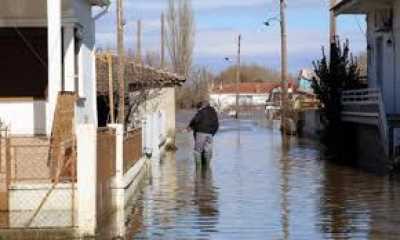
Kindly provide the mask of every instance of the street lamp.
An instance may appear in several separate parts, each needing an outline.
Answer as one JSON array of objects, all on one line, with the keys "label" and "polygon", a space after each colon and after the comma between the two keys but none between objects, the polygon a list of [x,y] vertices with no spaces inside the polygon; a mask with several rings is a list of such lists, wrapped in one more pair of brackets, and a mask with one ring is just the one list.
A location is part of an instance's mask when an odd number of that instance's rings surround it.
[{"label": "street lamp", "polygon": [[[239,103],[240,87],[239,89],[241,70],[241,44],[242,36],[240,33],[238,36],[238,48],[237,57],[236,76],[236,109],[235,118],[238,119],[239,119],[239,115],[240,109]],[[229,57],[225,57],[225,61],[231,62],[231,60]]]},{"label": "street lamp", "polygon": [[264,23],[265,26],[270,26],[270,22],[274,20],[279,21],[280,25],[281,33],[281,86],[282,91],[281,96],[281,128],[285,137],[287,130],[286,119],[287,115],[288,99],[288,61],[287,38],[287,34],[286,11],[286,0],[280,0],[280,17],[275,17],[267,19]]},{"label": "street lamp", "polygon": [[279,18],[280,17],[270,17],[272,18],[268,18],[265,22],[264,20],[263,24],[268,27],[271,26],[271,22],[274,21],[282,22],[281,21]]}]

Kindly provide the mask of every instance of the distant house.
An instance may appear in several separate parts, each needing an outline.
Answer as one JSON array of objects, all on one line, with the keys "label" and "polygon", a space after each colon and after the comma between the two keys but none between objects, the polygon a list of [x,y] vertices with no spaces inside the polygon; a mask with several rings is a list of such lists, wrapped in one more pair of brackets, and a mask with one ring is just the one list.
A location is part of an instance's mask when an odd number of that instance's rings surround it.
[{"label": "distant house", "polygon": [[235,106],[236,103],[237,89],[239,93],[239,102],[241,106],[264,106],[269,96],[271,90],[278,85],[275,83],[248,82],[250,83],[241,83],[237,86],[236,84],[225,84],[221,86],[217,86],[212,89],[210,95],[210,100],[213,105],[220,111],[225,111]]},{"label": "distant house", "polygon": [[337,15],[352,14],[360,14],[366,16],[367,26],[367,34],[366,38],[367,42],[368,68],[368,88],[354,91],[350,91],[344,92],[342,101],[343,107],[342,119],[353,126],[356,131],[357,140],[359,148],[357,153],[363,164],[372,166],[385,168],[393,166],[394,160],[400,153],[400,79],[400,71],[397,69],[400,62],[400,33],[398,30],[400,26],[400,2],[393,0],[382,1],[370,0],[343,0],[332,9]]}]

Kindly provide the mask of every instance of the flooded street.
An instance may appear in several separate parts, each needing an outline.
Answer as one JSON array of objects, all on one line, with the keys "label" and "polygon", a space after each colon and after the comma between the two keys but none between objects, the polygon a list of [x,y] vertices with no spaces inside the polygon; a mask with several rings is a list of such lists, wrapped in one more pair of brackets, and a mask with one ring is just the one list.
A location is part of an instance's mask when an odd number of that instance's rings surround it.
[{"label": "flooded street", "polygon": [[203,171],[196,170],[192,154],[192,142],[190,134],[183,134],[177,137],[179,149],[176,155],[167,156],[159,165],[153,166],[155,171],[151,184],[145,187],[138,200],[131,210],[132,214],[127,221],[128,239],[398,239],[400,218],[400,183],[397,179],[376,176],[345,166],[336,165],[325,160],[319,145],[309,140],[292,139],[288,147],[283,148],[279,131],[259,127],[252,122],[241,122],[239,127],[235,121],[224,121],[220,132],[215,139],[215,154],[210,168]]}]

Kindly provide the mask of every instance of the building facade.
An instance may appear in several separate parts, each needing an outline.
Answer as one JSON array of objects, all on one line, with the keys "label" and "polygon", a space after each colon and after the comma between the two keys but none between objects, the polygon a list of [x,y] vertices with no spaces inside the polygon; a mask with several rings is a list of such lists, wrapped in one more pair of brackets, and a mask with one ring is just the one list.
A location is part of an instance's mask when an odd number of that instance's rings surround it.
[{"label": "building facade", "polygon": [[375,151],[364,151],[360,149],[358,152],[362,158],[366,159],[367,165],[376,166],[388,166],[392,168],[396,161],[394,160],[399,156],[400,136],[399,125],[400,107],[400,72],[397,67],[400,61],[400,51],[398,50],[400,45],[400,2],[393,0],[382,1],[364,0],[342,0],[332,9],[337,15],[350,14],[365,15],[367,24],[367,34],[368,76],[368,88],[354,91],[348,91],[344,92],[342,101],[343,107],[342,119],[346,122],[354,125],[359,145],[375,146]]}]

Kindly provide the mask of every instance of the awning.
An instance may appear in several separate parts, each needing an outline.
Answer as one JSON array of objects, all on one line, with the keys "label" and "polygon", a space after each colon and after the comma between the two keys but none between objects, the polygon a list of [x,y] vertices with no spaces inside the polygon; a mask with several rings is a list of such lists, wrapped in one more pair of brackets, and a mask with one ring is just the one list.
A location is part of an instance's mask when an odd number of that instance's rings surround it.
[{"label": "awning", "polygon": [[92,5],[94,6],[98,6],[102,7],[107,6],[111,4],[111,1],[109,0],[89,0]]},{"label": "awning", "polygon": [[331,9],[336,15],[349,14],[367,14],[369,11],[379,9],[386,9],[390,8],[393,2],[393,0],[343,0],[336,5],[336,6]]}]

